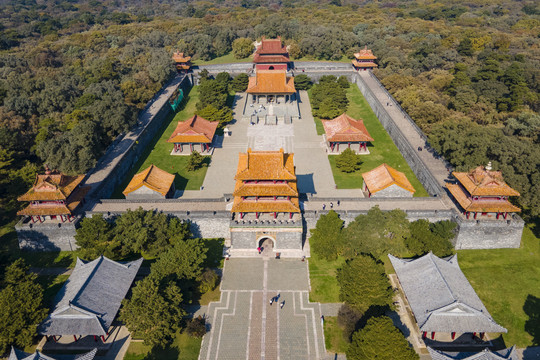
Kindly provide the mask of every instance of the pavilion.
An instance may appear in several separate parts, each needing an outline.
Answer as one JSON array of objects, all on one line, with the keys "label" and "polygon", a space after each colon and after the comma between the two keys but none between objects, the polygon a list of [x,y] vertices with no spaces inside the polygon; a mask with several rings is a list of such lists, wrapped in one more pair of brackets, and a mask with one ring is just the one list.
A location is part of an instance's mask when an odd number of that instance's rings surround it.
[{"label": "pavilion", "polygon": [[[344,113],[343,114],[331,120],[321,120],[323,125],[326,137],[326,141],[331,153],[340,153],[340,144],[352,149],[359,154],[370,154],[366,143],[374,140],[370,135],[365,126],[363,120],[357,120]],[[358,145],[358,151],[354,150],[351,145]],[[342,151],[345,149],[342,146]]]},{"label": "pavilion", "polygon": [[[213,148],[212,145],[216,130],[219,124],[217,121],[213,122],[207,120],[197,115],[195,115],[186,121],[179,121],[177,126],[170,137],[167,142],[175,144],[171,155],[188,155],[192,153],[195,145],[200,145],[202,155],[203,154],[211,154]],[[184,152],[184,145],[189,145],[189,152]]]},{"label": "pavilion", "polygon": [[363,191],[370,197],[412,197],[416,190],[408,180],[405,174],[396,170],[385,163],[368,172],[362,173],[363,182]]},{"label": "pavilion", "polygon": [[175,62],[178,72],[186,71],[186,72],[190,70],[191,66],[191,61],[190,63],[191,57],[189,56],[185,56],[183,52],[175,52],[172,57],[174,62]]},{"label": "pavilion", "polygon": [[451,339],[455,340],[456,334],[472,334],[472,339],[478,334],[481,340],[486,332],[493,333],[507,333],[506,329],[495,322],[464,275],[459,266],[456,255],[443,259],[436,256],[431,252],[416,259],[402,259],[389,255],[390,260],[395,270],[397,277],[416,320],[417,325],[422,334],[422,338],[426,339],[428,335],[433,341],[437,333],[451,334]]},{"label": "pavilion", "polygon": [[288,103],[294,101],[295,99],[296,90],[294,84],[294,78],[286,76],[286,70],[258,70],[254,77],[250,77],[246,93],[252,96],[252,103],[281,103],[279,102]]},{"label": "pavilion", "polygon": [[62,288],[56,296],[52,312],[38,328],[38,333],[46,336],[47,340],[57,341],[57,336],[72,335],[76,341],[85,336],[93,336],[96,342],[99,336],[103,342],[105,342],[122,301],[126,295],[142,263],[143,258],[125,263],[115,262],[103,256],[87,263],[78,258],[72,273]]},{"label": "pavilion", "polygon": [[511,346],[513,347],[497,351],[491,351],[487,348],[480,352],[444,352],[428,347],[427,348],[432,360],[520,360],[516,350],[515,346]]},{"label": "pavilion", "polygon": [[18,198],[18,201],[27,201],[31,203],[25,208],[17,213],[19,215],[30,216],[32,223],[45,221],[47,217],[51,220],[57,219],[63,222],[67,221],[71,222],[75,219],[74,214],[75,210],[84,202],[84,197],[90,188],[79,186],[86,175],[70,176],[47,170],[45,174],[41,175],[37,174],[33,186],[29,191]]},{"label": "pavilion", "polygon": [[127,200],[139,199],[163,199],[172,197],[175,193],[175,187],[174,185],[175,175],[169,173],[152,164],[152,165],[134,176],[126,188],[123,193]]},{"label": "pavilion", "polygon": [[453,172],[452,174],[457,181],[457,184],[446,184],[447,188],[462,209],[463,213],[469,220],[471,213],[476,220],[479,214],[486,217],[491,217],[507,219],[509,213],[519,212],[522,210],[508,201],[509,196],[518,196],[521,194],[513,189],[505,183],[501,171],[492,171],[490,162],[487,167],[480,166],[468,172]]},{"label": "pavilion", "polygon": [[27,353],[23,351],[16,349],[12,346],[8,360],[92,360],[96,357],[97,349],[94,349],[89,352],[83,354],[69,355],[61,355],[53,357],[46,355],[36,350],[36,353]]},{"label": "pavilion", "polygon": [[290,60],[288,52],[286,47],[282,45],[281,38],[273,39],[267,39],[263,36],[260,44],[257,48],[254,55],[254,62],[257,71],[262,70],[287,70]]},{"label": "pavilion", "polygon": [[357,53],[354,54],[355,59],[352,60],[352,64],[355,70],[366,70],[378,67],[378,65],[374,61],[378,58],[373,55],[372,51],[365,46],[364,49],[362,49]]},{"label": "pavilion", "polygon": [[249,148],[246,153],[240,153],[237,173],[235,177],[236,183],[233,194],[234,200],[231,211],[234,215],[238,213],[241,220],[247,213],[255,213],[256,220],[262,214],[272,214],[275,219],[279,213],[288,213],[291,219],[294,213],[300,213],[299,200],[293,155],[284,153],[283,149],[276,151],[253,151]]}]

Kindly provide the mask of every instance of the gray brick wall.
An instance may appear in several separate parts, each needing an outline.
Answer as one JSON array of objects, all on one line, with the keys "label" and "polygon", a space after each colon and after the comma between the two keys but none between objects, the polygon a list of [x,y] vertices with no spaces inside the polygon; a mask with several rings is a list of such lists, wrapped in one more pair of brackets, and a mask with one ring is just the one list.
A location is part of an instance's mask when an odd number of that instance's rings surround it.
[{"label": "gray brick wall", "polygon": [[303,245],[302,234],[302,229],[300,228],[293,229],[265,228],[235,228],[230,231],[232,249],[253,249],[257,247],[260,240],[267,237],[275,241],[274,250],[295,249],[301,250]]},{"label": "gray brick wall", "polygon": [[76,227],[79,221],[78,219],[71,223],[25,223],[21,220],[15,227],[19,243],[19,247],[24,250],[37,251],[72,251],[78,248],[75,242]]},{"label": "gray brick wall", "polygon": [[484,221],[467,220],[460,218],[457,219],[459,230],[458,235],[455,240],[455,249],[485,249],[508,248],[519,248],[521,240],[524,225],[524,221],[520,217],[516,216],[511,219],[504,221],[500,220]]},{"label": "gray brick wall", "polygon": [[371,195],[371,197],[378,198],[409,198],[413,197],[413,193],[409,192],[408,190],[404,189],[397,185],[391,185],[391,186],[376,192]]}]

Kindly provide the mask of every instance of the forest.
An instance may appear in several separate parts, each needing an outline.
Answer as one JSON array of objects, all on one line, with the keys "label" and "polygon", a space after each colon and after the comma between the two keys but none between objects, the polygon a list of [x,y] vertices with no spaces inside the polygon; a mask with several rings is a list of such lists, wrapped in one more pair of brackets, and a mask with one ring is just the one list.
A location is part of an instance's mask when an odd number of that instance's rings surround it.
[{"label": "forest", "polygon": [[112,141],[136,122],[137,114],[175,71],[170,56],[174,50],[185,51],[197,64],[229,54],[244,58],[250,52],[240,47],[262,37],[282,36],[293,59],[348,61],[358,49],[368,46],[378,58],[377,76],[428,136],[431,145],[460,171],[492,161],[495,169],[502,170],[507,182],[522,194],[518,200],[527,221],[536,221],[540,213],[540,5],[533,1],[488,0],[423,2],[419,1],[294,0],[142,1],[123,0],[113,1],[14,0],[0,4],[0,219],[3,224],[12,220],[18,207],[16,196],[24,192],[44,165],[69,173],[83,173],[91,169]]}]

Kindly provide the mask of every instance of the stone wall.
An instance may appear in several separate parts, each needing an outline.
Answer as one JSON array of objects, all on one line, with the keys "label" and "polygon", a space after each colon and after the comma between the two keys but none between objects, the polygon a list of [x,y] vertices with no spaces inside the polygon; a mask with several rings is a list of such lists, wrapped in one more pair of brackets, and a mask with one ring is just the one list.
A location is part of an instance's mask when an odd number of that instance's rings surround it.
[{"label": "stone wall", "polygon": [[374,193],[372,193],[371,197],[374,198],[409,198],[413,197],[413,193],[395,184],[388,187],[378,191]]},{"label": "stone wall", "polygon": [[19,247],[24,250],[39,251],[72,251],[78,248],[75,241],[76,228],[80,219],[79,218],[70,223],[56,223],[52,222],[44,223],[32,223],[21,220],[15,227],[19,243]]},{"label": "stone wall", "polygon": [[458,224],[458,234],[455,240],[455,245],[456,250],[465,249],[485,249],[508,248],[519,248],[521,240],[524,225],[524,221],[517,215],[505,221],[501,220],[468,220],[461,217],[455,217]]},{"label": "stone wall", "polygon": [[302,250],[303,245],[302,236],[302,227],[290,228],[277,228],[273,227],[267,228],[250,228],[244,227],[242,228],[231,228],[230,232],[232,249],[253,249],[257,247],[260,240],[267,237],[274,240],[274,250],[277,251],[287,249],[291,249]]},{"label": "stone wall", "polygon": [[413,148],[391,117],[387,112],[385,108],[378,100],[372,92],[370,88],[366,85],[361,77],[356,75],[354,81],[364,96],[379,120],[394,142],[418,179],[431,196],[438,196],[442,194],[443,190],[427,166],[417,154],[417,149]]}]

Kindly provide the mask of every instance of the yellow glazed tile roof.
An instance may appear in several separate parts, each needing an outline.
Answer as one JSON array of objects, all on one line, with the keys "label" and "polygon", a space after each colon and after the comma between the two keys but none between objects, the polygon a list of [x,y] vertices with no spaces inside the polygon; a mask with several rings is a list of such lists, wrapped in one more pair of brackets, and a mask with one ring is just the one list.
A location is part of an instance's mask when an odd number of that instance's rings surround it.
[{"label": "yellow glazed tile roof", "polygon": [[247,153],[240,153],[236,177],[235,180],[287,180],[296,181],[295,169],[294,165],[293,154],[285,154],[282,148],[278,151],[253,151],[249,148]]},{"label": "yellow glazed tile roof", "polygon": [[519,192],[513,189],[504,182],[501,171],[494,171],[486,170],[483,166],[479,166],[467,173],[463,172],[452,172],[454,176],[472,196],[520,196]]},{"label": "yellow glazed tile roof", "polygon": [[344,113],[332,120],[321,120],[327,137],[327,140],[331,142],[362,142],[373,141],[362,120],[356,120]]},{"label": "yellow glazed tile roof", "polygon": [[482,200],[472,201],[468,196],[464,189],[460,185],[456,184],[446,184],[446,186],[450,192],[463,209],[470,212],[519,212],[522,210],[515,206],[508,201],[496,200]]},{"label": "yellow glazed tile roof", "polygon": [[145,186],[159,193],[164,196],[168,193],[175,179],[175,175],[169,173],[165,171],[160,169],[152,164],[152,165],[134,176],[126,188],[123,192],[124,196],[138,189],[144,185]]},{"label": "yellow glazed tile roof", "polygon": [[286,76],[286,70],[258,70],[255,77],[250,77],[246,92],[252,94],[291,94],[296,92],[294,84],[294,78]]},{"label": "yellow glazed tile roof", "polygon": [[416,191],[410,183],[406,177],[405,174],[396,170],[384,163],[373,170],[362,174],[364,181],[368,188],[371,193],[374,193],[384,189],[394,184],[400,186],[400,187],[413,193]]}]

